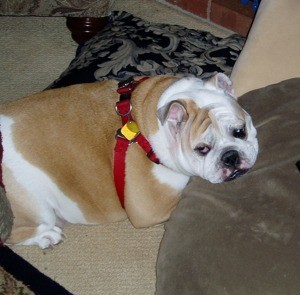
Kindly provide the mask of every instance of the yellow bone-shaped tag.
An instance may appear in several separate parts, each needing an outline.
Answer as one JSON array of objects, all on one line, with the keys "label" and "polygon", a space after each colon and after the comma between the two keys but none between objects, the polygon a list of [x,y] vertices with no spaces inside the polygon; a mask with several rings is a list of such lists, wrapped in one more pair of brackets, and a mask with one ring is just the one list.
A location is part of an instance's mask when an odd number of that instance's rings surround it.
[{"label": "yellow bone-shaped tag", "polygon": [[131,140],[135,138],[140,131],[139,130],[138,126],[137,126],[136,122],[132,121],[129,121],[121,128],[121,132],[124,137],[128,140]]}]

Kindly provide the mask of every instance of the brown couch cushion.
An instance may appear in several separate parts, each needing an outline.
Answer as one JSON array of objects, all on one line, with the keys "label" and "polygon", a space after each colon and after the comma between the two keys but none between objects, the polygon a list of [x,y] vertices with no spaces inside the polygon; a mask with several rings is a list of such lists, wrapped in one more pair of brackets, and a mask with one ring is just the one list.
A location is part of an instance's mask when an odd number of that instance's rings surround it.
[{"label": "brown couch cushion", "polygon": [[300,158],[300,77],[246,93],[240,100],[241,104],[252,116],[257,127],[260,150],[256,165],[248,175],[229,183],[214,185],[199,179],[193,179],[185,191],[182,199],[165,226],[166,230],[162,241],[157,264],[157,295],[192,294],[216,295],[220,294],[241,295],[294,295],[299,294],[300,287],[300,173],[295,164]]}]

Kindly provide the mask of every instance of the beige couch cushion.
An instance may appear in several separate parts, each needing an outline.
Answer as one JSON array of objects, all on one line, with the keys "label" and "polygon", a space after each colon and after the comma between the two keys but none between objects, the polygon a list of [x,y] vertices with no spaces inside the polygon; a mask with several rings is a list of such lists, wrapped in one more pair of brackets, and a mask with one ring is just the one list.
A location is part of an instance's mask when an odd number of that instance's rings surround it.
[{"label": "beige couch cushion", "polygon": [[244,48],[232,71],[231,78],[234,83],[235,92],[239,96],[251,90],[266,86],[289,78],[300,77],[300,0],[262,0]]}]

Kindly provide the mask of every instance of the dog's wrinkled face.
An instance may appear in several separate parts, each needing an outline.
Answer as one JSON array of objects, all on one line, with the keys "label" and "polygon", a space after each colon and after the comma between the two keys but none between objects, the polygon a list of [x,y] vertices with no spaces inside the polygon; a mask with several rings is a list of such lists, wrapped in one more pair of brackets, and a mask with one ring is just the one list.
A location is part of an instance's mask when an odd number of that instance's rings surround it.
[{"label": "dog's wrinkled face", "polygon": [[184,78],[175,83],[164,93],[159,102],[158,114],[160,129],[158,138],[162,141],[167,152],[157,151],[158,155],[162,162],[170,168],[187,175],[199,176],[213,183],[217,183],[232,180],[246,173],[253,165],[256,159],[258,151],[258,145],[256,135],[256,130],[248,113],[241,108],[233,95],[232,84],[228,77],[223,74],[218,74],[206,82],[193,78]]}]

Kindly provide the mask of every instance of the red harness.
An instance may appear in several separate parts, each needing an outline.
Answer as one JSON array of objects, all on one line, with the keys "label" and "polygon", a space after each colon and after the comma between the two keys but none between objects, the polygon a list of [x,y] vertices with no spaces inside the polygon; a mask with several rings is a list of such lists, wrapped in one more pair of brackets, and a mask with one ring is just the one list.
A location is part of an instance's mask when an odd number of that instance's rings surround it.
[{"label": "red harness", "polygon": [[[0,132],[0,187],[4,189],[5,190],[4,184],[3,183],[2,166],[3,152],[2,137],[1,130]],[[0,248],[2,249],[3,245],[4,246],[3,242],[0,237]]]},{"label": "red harness", "polygon": [[131,143],[135,143],[139,144],[146,153],[148,158],[155,163],[159,165],[159,161],[152,149],[150,144],[147,139],[143,136],[139,130],[137,125],[131,114],[132,106],[130,101],[131,97],[131,94],[138,84],[147,79],[146,77],[139,80],[140,81],[135,81],[132,79],[119,83],[119,87],[117,91],[120,95],[120,100],[116,104],[116,110],[117,114],[121,116],[122,122],[123,127],[117,130],[116,137],[116,143],[114,151],[114,180],[116,188],[122,207],[124,208],[125,199],[124,198],[125,176],[125,161],[126,153],[128,148]]},{"label": "red harness", "polygon": [[0,187],[4,188],[3,179],[2,170],[2,166],[3,152],[2,137],[1,130],[0,133]]}]

